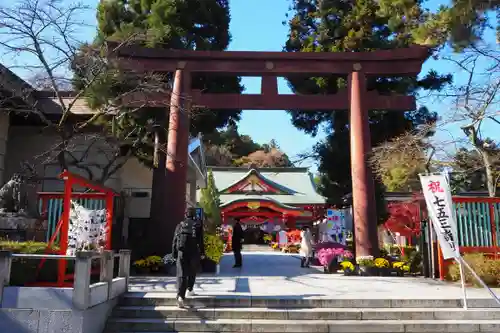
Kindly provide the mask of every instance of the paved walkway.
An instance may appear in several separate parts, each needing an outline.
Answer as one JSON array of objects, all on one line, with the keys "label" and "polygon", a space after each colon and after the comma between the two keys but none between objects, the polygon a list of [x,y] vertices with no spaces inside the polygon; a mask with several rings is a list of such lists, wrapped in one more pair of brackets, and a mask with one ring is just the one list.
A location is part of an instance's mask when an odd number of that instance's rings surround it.
[{"label": "paved walkway", "polygon": [[[197,278],[196,291],[200,296],[221,295],[262,296],[313,298],[339,298],[350,299],[354,298],[377,299],[458,299],[462,297],[462,292],[460,286],[443,282],[420,278],[384,277],[348,277],[337,274],[325,274],[318,268],[301,268],[300,263],[296,256],[278,253],[253,253],[243,253],[243,269],[232,269],[233,259],[231,255],[225,255],[221,262],[221,270],[219,276],[201,276]],[[175,277],[133,277],[130,284],[130,291],[175,293]],[[490,298],[486,290],[476,288],[468,288],[468,298]],[[500,290],[496,290],[497,295],[500,295]]]}]

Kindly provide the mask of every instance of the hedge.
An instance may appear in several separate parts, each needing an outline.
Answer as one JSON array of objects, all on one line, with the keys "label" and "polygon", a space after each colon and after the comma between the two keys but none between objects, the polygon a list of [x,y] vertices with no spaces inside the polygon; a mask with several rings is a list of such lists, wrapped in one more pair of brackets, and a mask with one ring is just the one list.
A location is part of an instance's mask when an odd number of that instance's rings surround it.
[{"label": "hedge", "polygon": [[[12,262],[10,281],[10,285],[17,286],[22,286],[28,284],[32,284],[36,282],[57,282],[57,266],[58,260],[46,260],[39,272],[38,267],[40,263],[40,259],[14,258]],[[35,254],[40,254],[55,253],[58,249],[55,245],[52,249],[48,251],[48,247],[47,243],[30,241],[25,242],[3,241],[0,240],[0,250],[6,250],[14,252],[12,253]],[[74,273],[74,262],[71,260],[67,260],[67,273]]]}]

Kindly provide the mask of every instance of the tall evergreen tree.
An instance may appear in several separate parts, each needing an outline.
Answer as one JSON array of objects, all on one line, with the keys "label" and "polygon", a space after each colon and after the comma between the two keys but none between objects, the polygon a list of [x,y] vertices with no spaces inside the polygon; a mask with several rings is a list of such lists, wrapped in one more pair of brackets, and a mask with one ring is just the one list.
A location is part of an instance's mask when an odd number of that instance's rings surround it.
[{"label": "tall evergreen tree", "polygon": [[215,233],[216,228],[222,224],[220,205],[221,204],[219,192],[215,184],[213,173],[210,169],[207,176],[207,187],[201,190],[201,194],[200,205],[203,209],[208,221],[207,231],[211,233]]},{"label": "tall evergreen tree", "polygon": [[[142,44],[147,47],[174,49],[221,51],[227,49],[231,40],[229,29],[230,17],[228,0],[106,0],[99,3],[97,16],[98,22],[98,34],[96,42],[113,41],[124,41],[131,37],[134,42]],[[210,110],[205,112],[197,111],[195,117],[191,119],[191,131],[194,135],[199,132],[210,133],[216,128],[229,124],[233,124],[240,119],[241,110]],[[244,91],[238,76],[195,75],[193,79],[193,88],[202,90],[208,93],[238,93]]]},{"label": "tall evergreen tree", "polygon": [[[296,0],[292,6],[292,16],[289,22],[290,32],[285,47],[286,52],[343,52],[366,51],[407,47],[413,41],[411,33],[426,19],[421,0],[391,1],[382,8],[377,0],[346,1],[342,0]],[[351,192],[351,186],[348,112],[333,110],[332,112],[290,111],[293,125],[314,136],[324,124],[330,132],[325,141],[317,144],[315,151],[319,157],[319,171],[322,175],[322,191],[331,204],[342,205],[342,197]],[[376,145],[425,123],[436,122],[436,115],[425,108],[410,112],[376,111],[369,113],[372,145]],[[367,84],[368,90],[375,90],[382,94],[416,94],[419,88],[430,89],[438,89],[451,80],[451,76],[440,77],[435,71],[430,71],[421,81],[414,77],[395,78],[379,77],[368,78]],[[331,94],[346,86],[346,76],[331,75],[326,77],[298,77],[288,78],[289,85],[296,94]],[[380,181],[376,181],[376,188],[378,201],[377,208],[379,215],[383,215],[385,206],[382,193],[384,189]]]},{"label": "tall evergreen tree", "polygon": [[[483,35],[486,29],[491,28],[496,29],[497,37],[497,41],[500,42],[500,2],[492,0],[453,0],[446,5],[442,5],[436,13],[426,13],[426,19],[424,23],[415,28],[412,34],[417,43],[431,46],[442,45],[447,42],[456,50],[461,50],[483,39]],[[380,5],[383,9],[390,10],[391,4],[394,0],[380,0]]]},{"label": "tall evergreen tree", "polygon": [[[130,39],[147,47],[174,49],[221,51],[227,48],[231,39],[229,28],[229,0],[102,0],[98,7],[98,34],[95,43],[102,43],[106,41],[126,41]],[[150,215],[152,220],[146,227],[146,234],[149,240],[143,249],[143,255],[154,254],[162,255],[168,252],[175,227],[179,221],[168,219],[169,213],[164,211],[168,199],[164,193],[168,186],[163,165],[159,163],[160,167],[154,169]],[[241,110],[193,110],[190,119],[190,130],[192,134],[213,132],[216,128],[235,123],[239,119]],[[193,75],[192,88],[211,93],[240,93],[243,89],[238,76]],[[137,126],[141,129],[154,123],[167,128],[168,110],[145,110],[134,115],[135,119],[125,126]],[[151,165],[153,148],[142,150],[140,155],[136,154],[139,159]],[[147,135],[143,138],[151,147],[152,135]],[[159,152],[161,162],[165,159],[164,152]],[[162,145],[166,144],[166,138],[161,136],[160,140]],[[172,78],[171,73],[166,76],[167,81]],[[107,123],[112,128],[116,123]]]}]

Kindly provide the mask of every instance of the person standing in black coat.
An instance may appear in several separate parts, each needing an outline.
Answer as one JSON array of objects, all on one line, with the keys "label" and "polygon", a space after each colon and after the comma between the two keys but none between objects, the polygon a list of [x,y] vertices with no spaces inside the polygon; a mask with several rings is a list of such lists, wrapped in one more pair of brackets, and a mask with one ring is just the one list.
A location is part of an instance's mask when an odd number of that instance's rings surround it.
[{"label": "person standing in black coat", "polygon": [[195,208],[188,208],[185,220],[177,225],[174,235],[172,252],[176,262],[177,290],[177,301],[179,307],[183,308],[187,290],[190,296],[194,296],[194,286],[197,273],[199,269],[200,261],[205,255],[203,229],[202,222],[196,219],[196,212]]},{"label": "person standing in black coat", "polygon": [[233,268],[237,268],[242,267],[242,255],[241,255],[243,239],[244,239],[244,233],[239,220],[240,219],[236,219],[233,227],[232,244],[232,248],[235,260],[235,264],[234,264]]}]

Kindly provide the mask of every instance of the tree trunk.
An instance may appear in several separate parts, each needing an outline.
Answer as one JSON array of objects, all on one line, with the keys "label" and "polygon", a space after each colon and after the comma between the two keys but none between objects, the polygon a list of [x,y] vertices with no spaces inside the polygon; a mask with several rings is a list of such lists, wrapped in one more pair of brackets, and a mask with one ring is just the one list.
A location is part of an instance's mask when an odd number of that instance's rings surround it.
[{"label": "tree trunk", "polygon": [[485,151],[481,151],[481,154],[485,168],[486,176],[486,181],[489,197],[495,197],[497,192],[495,175],[494,174],[493,165],[490,158],[489,154]]}]

